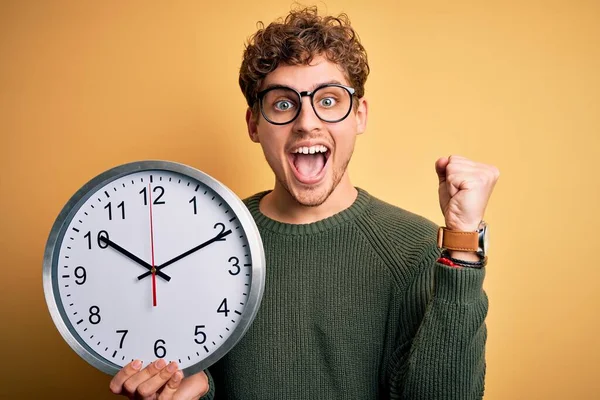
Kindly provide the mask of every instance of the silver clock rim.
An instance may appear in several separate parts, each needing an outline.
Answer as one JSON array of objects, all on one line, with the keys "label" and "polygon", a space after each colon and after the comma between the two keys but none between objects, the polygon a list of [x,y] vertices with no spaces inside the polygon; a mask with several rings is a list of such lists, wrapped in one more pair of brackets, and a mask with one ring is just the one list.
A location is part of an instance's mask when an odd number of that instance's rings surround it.
[{"label": "silver clock rim", "polygon": [[96,176],[79,189],[69,200],[58,215],[51,229],[45,248],[43,262],[43,285],[46,302],[52,319],[63,338],[76,353],[94,367],[110,375],[115,374],[122,368],[101,356],[87,345],[79,336],[68,320],[63,317],[57,289],[54,285],[56,268],[53,267],[58,256],[58,248],[73,217],[83,203],[99,188],[113,181],[129,174],[150,170],[161,170],[179,173],[197,180],[214,190],[231,208],[236,215],[246,233],[250,250],[252,267],[250,291],[244,312],[234,332],[226,339],[224,343],[206,358],[199,362],[183,369],[184,376],[188,376],[208,368],[230,351],[246,333],[258,312],[264,291],[266,266],[264,249],[258,228],[250,212],[239,197],[219,181],[199,170],[181,163],[161,160],[147,160],[132,162],[114,167]]}]

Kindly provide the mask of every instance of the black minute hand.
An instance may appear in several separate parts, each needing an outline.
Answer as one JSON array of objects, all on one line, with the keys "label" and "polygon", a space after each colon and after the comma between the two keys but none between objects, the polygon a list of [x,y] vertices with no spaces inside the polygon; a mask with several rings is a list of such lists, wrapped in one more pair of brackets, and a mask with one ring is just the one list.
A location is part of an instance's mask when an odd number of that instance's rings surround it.
[{"label": "black minute hand", "polygon": [[[103,242],[129,258],[148,270],[148,274],[151,274],[152,266],[138,257],[107,238],[99,235],[99,240]],[[170,281],[171,277],[159,271],[157,271],[156,274],[165,280]]]},{"label": "black minute hand", "polygon": [[[199,250],[209,245],[214,242],[219,241],[223,241],[227,235],[231,234],[232,232],[231,230],[227,230],[218,234],[218,235],[203,243],[181,254],[166,262],[161,265],[156,267],[157,274],[163,273],[160,270]],[[152,274],[149,271],[137,277],[140,280]]]}]

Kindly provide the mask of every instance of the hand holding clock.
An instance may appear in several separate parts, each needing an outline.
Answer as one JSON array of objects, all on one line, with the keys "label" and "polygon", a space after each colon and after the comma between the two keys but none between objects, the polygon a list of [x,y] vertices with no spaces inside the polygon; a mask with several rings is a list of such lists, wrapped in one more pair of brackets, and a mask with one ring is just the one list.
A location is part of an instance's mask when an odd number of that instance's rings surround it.
[{"label": "hand holding clock", "polygon": [[142,369],[142,361],[136,360],[128,364],[119,371],[112,379],[109,386],[112,393],[121,395],[131,398],[137,398],[163,400],[179,399],[186,400],[196,400],[208,392],[209,388],[208,382],[208,378],[204,372],[198,373],[183,379],[183,373],[178,370],[178,366],[176,362],[171,362],[167,364],[163,359],[159,359]]}]

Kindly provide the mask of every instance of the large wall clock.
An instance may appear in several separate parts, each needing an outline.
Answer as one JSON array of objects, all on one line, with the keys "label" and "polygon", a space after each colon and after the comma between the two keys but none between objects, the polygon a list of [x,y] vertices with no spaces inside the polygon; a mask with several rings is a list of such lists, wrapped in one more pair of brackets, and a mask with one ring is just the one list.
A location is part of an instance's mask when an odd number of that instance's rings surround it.
[{"label": "large wall clock", "polygon": [[158,358],[177,361],[185,376],[205,369],[224,355],[241,339],[256,315],[263,294],[265,278],[265,256],[258,230],[251,215],[240,199],[229,189],[211,177],[189,166],[165,161],[140,161],[116,167],[97,176],[81,188],[66,204],[51,229],[43,260],[43,282],[47,304],[54,323],[66,341],[81,357],[102,371],[112,374],[134,359],[141,359],[146,364]]}]

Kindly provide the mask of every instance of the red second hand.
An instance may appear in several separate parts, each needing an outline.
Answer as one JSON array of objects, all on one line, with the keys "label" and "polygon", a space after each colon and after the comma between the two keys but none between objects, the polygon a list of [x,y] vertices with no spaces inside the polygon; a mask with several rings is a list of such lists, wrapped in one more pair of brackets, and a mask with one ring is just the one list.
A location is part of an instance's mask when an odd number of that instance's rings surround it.
[{"label": "red second hand", "polygon": [[151,238],[151,259],[152,271],[151,269],[152,275],[152,284],[153,306],[155,307],[157,306],[156,289],[156,274],[154,254],[153,226],[152,200],[151,193],[151,184],[148,185],[149,197],[150,220]]}]

